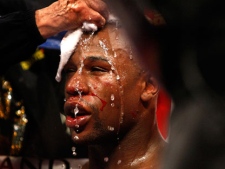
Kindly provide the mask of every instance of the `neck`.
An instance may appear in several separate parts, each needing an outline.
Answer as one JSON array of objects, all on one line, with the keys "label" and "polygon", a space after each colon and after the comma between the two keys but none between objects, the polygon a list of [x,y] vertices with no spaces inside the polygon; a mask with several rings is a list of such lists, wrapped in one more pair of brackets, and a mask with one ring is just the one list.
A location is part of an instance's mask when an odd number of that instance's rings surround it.
[{"label": "neck", "polygon": [[146,168],[159,169],[159,163],[164,145],[165,143],[162,139],[158,132],[156,124],[152,125],[154,126],[149,126],[151,130],[145,128],[143,132],[143,126],[133,129],[117,144],[112,145],[110,144],[89,146],[89,165],[88,169],[113,169],[117,168],[126,169],[148,169]]}]

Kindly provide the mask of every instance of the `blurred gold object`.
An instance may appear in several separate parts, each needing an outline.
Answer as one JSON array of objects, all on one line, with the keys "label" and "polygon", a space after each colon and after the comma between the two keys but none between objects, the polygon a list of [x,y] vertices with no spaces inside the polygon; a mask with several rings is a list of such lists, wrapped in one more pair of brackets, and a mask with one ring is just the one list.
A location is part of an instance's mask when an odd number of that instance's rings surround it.
[{"label": "blurred gold object", "polygon": [[32,66],[32,64],[39,60],[45,59],[43,58],[45,57],[44,50],[42,49],[37,49],[33,55],[32,56],[32,57],[27,60],[20,62],[20,64],[23,70],[27,70],[31,68],[30,67]]},{"label": "blurred gold object", "polygon": [[20,106],[22,107],[20,109],[16,111],[16,116],[18,116],[14,119],[14,123],[13,128],[14,129],[12,139],[11,150],[10,154],[13,155],[18,155],[20,151],[20,150],[22,147],[23,137],[25,129],[25,127],[28,121],[26,117],[24,106]]},{"label": "blurred gold object", "polygon": [[[6,151],[10,153],[4,155],[19,155],[19,153],[22,147],[23,139],[26,125],[28,121],[26,117],[25,110],[24,106],[22,101],[15,102],[15,100],[13,100],[13,90],[9,81],[7,81],[2,77],[0,77],[0,118],[1,122],[0,127],[0,133],[1,139],[11,140],[11,144],[9,152],[8,150]],[[9,130],[12,128],[14,130]],[[12,137],[10,138],[7,137]]]},{"label": "blurred gold object", "polygon": [[12,96],[12,88],[9,82],[5,80],[2,78],[1,77],[1,82],[0,99],[0,118],[7,119],[8,119],[10,115],[10,111]]}]

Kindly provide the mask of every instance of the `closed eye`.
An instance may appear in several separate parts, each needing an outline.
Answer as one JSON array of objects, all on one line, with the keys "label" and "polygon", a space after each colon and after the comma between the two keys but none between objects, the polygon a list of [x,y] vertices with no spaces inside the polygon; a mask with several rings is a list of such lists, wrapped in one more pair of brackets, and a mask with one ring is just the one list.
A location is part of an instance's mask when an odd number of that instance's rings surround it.
[{"label": "closed eye", "polygon": [[74,72],[78,71],[77,70],[70,68],[66,68],[68,69],[63,69],[63,72],[66,74]]},{"label": "closed eye", "polygon": [[100,67],[92,67],[91,70],[93,72],[98,72],[96,71],[103,72],[107,72],[107,69]]}]

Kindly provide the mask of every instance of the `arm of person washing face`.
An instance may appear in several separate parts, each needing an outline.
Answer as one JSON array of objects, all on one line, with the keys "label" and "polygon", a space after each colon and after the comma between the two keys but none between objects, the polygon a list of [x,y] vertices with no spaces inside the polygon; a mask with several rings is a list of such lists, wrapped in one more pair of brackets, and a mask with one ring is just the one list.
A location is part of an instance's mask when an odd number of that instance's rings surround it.
[{"label": "arm of person washing face", "polygon": [[[23,60],[31,56],[35,50],[37,46],[44,42],[47,38],[52,36],[63,31],[74,29],[79,27],[86,21],[93,23],[99,27],[103,26],[105,23],[105,19],[107,16],[107,8],[105,3],[101,0],[59,0],[44,8],[38,10],[32,9],[27,5],[23,5],[17,9],[11,10],[4,10],[4,13],[0,11],[0,34],[1,38],[0,43],[0,64],[1,62],[0,74],[3,74],[7,68],[11,65]],[[3,0],[0,4],[4,5],[8,8],[13,4],[11,0],[7,1],[7,2]],[[0,9],[4,9],[2,5]]]}]

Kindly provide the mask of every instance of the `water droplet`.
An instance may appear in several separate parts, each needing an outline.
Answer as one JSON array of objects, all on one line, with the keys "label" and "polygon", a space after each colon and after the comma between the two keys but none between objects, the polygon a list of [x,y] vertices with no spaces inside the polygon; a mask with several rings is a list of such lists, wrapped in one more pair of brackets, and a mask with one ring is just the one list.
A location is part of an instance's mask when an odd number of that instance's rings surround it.
[{"label": "water droplet", "polygon": [[120,78],[120,76],[118,74],[116,78],[118,81]]},{"label": "water droplet", "polygon": [[78,89],[79,99],[81,99],[82,95],[82,91],[79,91]]},{"label": "water droplet", "polygon": [[113,100],[115,99],[113,94],[111,94],[111,101],[115,101]]},{"label": "water droplet", "polygon": [[79,111],[78,106],[77,108],[77,103],[76,106],[74,109],[74,112],[75,118],[76,116]]},{"label": "water droplet", "polygon": [[130,55],[130,59],[132,60],[133,59],[133,55],[131,53]]},{"label": "water droplet", "polygon": [[77,155],[75,151],[76,149],[76,147],[72,147],[72,155],[75,156]]},{"label": "water droplet", "polygon": [[109,158],[107,157],[105,157],[104,160],[106,162],[108,162]]},{"label": "water droplet", "polygon": [[119,165],[121,162],[121,160],[118,160],[117,164]]},{"label": "water droplet", "polygon": [[131,61],[133,58],[132,48],[131,50],[130,48],[130,52],[129,57]]},{"label": "water droplet", "polygon": [[75,91],[79,91],[79,81],[76,82]]},{"label": "water droplet", "polygon": [[120,119],[120,122],[122,125],[123,121],[124,113],[122,111]]},{"label": "water droplet", "polygon": [[111,103],[111,107],[114,107],[116,105],[113,103]]},{"label": "water droplet", "polygon": [[113,73],[111,69],[110,72],[111,77]]},{"label": "water droplet", "polygon": [[78,136],[74,136],[75,141],[76,140],[79,140],[79,137]]},{"label": "water droplet", "polygon": [[75,156],[78,154],[75,152],[73,152],[72,155]]},{"label": "water droplet", "polygon": [[82,70],[84,66],[83,59],[80,64],[81,64],[81,66],[78,71],[78,74],[81,74],[82,72]]},{"label": "water droplet", "polygon": [[106,56],[108,56],[108,49],[104,43],[104,42],[100,40],[99,43],[99,44],[103,49]]},{"label": "water droplet", "polygon": [[76,147],[73,147],[71,148],[73,152],[74,151],[76,150]]},{"label": "water droplet", "polygon": [[110,126],[108,126],[108,130],[110,131],[114,131],[114,127]]},{"label": "water droplet", "polygon": [[66,98],[64,98],[64,102],[66,102]]}]

